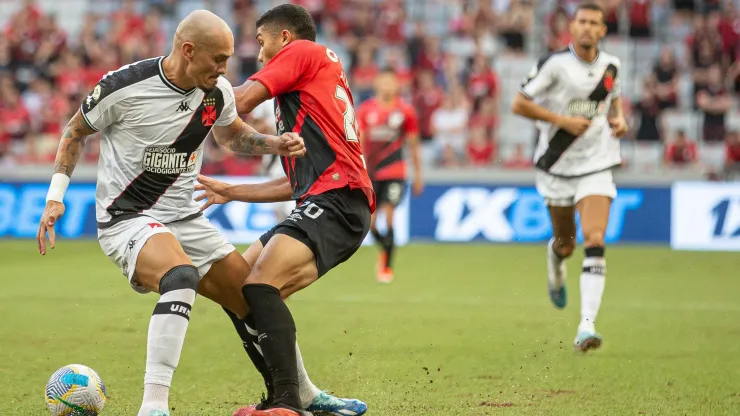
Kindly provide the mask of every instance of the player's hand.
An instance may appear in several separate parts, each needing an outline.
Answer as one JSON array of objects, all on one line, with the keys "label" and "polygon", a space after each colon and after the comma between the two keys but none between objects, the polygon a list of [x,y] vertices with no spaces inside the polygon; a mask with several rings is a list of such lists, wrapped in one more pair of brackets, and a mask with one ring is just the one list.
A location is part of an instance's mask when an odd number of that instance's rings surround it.
[{"label": "player's hand", "polygon": [[40,254],[45,255],[46,253],[46,239],[48,234],[50,245],[52,249],[55,247],[55,240],[56,242],[54,226],[57,220],[62,217],[65,211],[65,206],[62,202],[54,201],[48,201],[41,218],[37,235],[37,241]]},{"label": "player's hand", "polygon": [[287,132],[278,137],[279,143],[278,150],[278,154],[282,156],[297,157],[301,157],[306,154],[306,150],[303,138],[296,133],[291,132]]},{"label": "player's hand", "polygon": [[412,188],[414,196],[420,196],[424,189],[424,184],[423,180],[419,177],[418,177],[416,178],[415,178],[412,184]]},{"label": "player's hand", "polygon": [[195,201],[201,201],[205,199],[206,203],[201,207],[200,211],[204,211],[213,204],[223,204],[231,201],[229,193],[230,184],[222,182],[212,178],[202,175],[198,175],[197,181],[200,183],[195,185],[195,191],[203,191],[203,193],[195,197]]},{"label": "player's hand", "polygon": [[591,121],[585,118],[581,117],[562,117],[558,122],[559,127],[576,136],[580,136],[586,132],[590,125]]},{"label": "player's hand", "polygon": [[608,120],[613,133],[614,137],[619,138],[623,137],[628,131],[628,127],[626,121],[623,117],[615,117],[617,118],[612,118]]}]

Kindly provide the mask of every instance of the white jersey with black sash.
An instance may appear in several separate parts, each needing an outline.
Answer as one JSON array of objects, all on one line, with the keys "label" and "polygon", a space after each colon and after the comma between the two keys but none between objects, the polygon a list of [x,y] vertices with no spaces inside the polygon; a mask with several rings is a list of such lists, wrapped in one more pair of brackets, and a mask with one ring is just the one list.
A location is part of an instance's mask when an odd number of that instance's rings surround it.
[{"label": "white jersey with black sash", "polygon": [[539,139],[534,158],[535,167],[553,176],[566,177],[578,177],[609,169],[621,163],[619,140],[614,139],[607,119],[607,115],[612,101],[620,95],[620,60],[615,56],[599,51],[594,62],[586,62],[577,56],[572,45],[568,48],[548,55],[538,61],[522,85],[520,91],[525,96],[551,111],[561,115],[584,117],[592,121],[590,127],[583,135],[578,137],[549,123],[538,121]]},{"label": "white jersey with black sash", "polygon": [[98,228],[107,228],[121,221],[139,216],[151,217],[165,224],[199,216],[199,205],[193,201],[194,182],[202,164],[202,145],[214,125],[229,126],[237,116],[232,85],[224,78],[220,76],[216,87],[209,92],[198,89],[183,90],[170,82],[165,76],[162,66],[163,56],[127,65],[104,76],[82,103],[81,112],[91,128],[101,132],[100,153],[97,176],[96,213]]}]

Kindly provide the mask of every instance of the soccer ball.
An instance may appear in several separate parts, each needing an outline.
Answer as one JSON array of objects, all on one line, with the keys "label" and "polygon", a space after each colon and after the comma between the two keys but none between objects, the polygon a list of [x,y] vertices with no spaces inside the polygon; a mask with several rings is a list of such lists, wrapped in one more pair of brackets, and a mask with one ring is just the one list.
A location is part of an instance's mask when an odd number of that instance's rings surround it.
[{"label": "soccer ball", "polygon": [[106,389],[99,375],[92,369],[83,365],[73,364],[61,368],[52,375],[47,384],[45,395],[46,403],[53,416],[96,416],[101,413],[106,402]]}]

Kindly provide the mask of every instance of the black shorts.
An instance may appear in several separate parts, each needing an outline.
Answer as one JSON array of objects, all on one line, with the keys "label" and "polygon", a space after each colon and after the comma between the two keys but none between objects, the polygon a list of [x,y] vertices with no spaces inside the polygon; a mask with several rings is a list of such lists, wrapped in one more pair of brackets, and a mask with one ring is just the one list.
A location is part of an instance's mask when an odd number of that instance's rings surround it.
[{"label": "black shorts", "polygon": [[319,195],[313,195],[306,198],[301,205],[296,207],[287,218],[260,237],[263,248],[274,234],[284,234],[294,238],[305,244],[314,254],[319,277],[323,276],[331,269],[349,259],[361,245],[369,230],[371,218],[370,208],[365,193],[359,189],[351,190],[347,187],[329,191]]},{"label": "black shorts", "polygon": [[382,180],[378,181],[373,181],[373,187],[376,194],[376,202],[379,207],[382,204],[389,204],[396,208],[400,204],[403,199],[406,187],[406,184],[404,180]]}]

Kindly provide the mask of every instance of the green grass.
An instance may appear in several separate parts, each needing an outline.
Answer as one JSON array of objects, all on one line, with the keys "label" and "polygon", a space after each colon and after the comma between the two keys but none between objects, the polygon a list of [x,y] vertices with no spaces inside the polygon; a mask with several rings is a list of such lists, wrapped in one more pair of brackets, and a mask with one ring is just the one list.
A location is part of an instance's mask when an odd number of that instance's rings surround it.
[{"label": "green grass", "polygon": [[[298,324],[300,344],[310,374],[318,387],[368,401],[371,415],[731,415],[740,407],[740,261],[737,254],[672,252],[664,248],[616,247],[608,248],[608,281],[597,329],[606,337],[602,349],[584,356],[573,352],[572,343],[579,317],[578,274],[581,256],[569,260],[570,304],[563,312],[552,308],[546,296],[544,246],[420,245],[402,248],[397,257],[396,283],[381,286],[374,282],[375,249],[366,248],[313,286],[288,301]],[[46,415],[42,392],[49,376],[60,366],[71,363],[87,364],[98,371],[107,385],[110,398],[103,416],[134,416],[140,403],[148,319],[157,297],[136,295],[94,242],[63,241],[45,259],[35,254],[34,241],[0,241],[0,382],[0,415]],[[255,400],[262,390],[260,378],[250,364],[229,322],[221,310],[202,297],[196,302],[180,366],[175,376],[171,401],[174,416],[230,415],[238,406]]]}]

